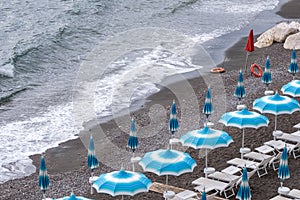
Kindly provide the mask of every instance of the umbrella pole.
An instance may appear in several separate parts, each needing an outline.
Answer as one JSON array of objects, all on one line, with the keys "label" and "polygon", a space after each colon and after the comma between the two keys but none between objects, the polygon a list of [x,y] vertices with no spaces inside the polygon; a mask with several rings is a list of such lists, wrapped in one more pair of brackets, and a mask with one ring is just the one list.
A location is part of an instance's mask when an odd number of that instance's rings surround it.
[{"label": "umbrella pole", "polygon": [[[133,172],[135,172],[135,164],[136,163],[132,162],[133,168]],[[135,153],[133,151],[133,159],[135,157]]]},{"label": "umbrella pole", "polygon": [[168,175],[166,175],[166,191],[168,191]]},{"label": "umbrella pole", "polygon": [[[91,188],[90,192],[91,196],[93,193],[93,189],[92,184],[93,186],[93,182],[92,180],[91,182]],[[93,181],[93,171],[93,170],[91,170],[91,177]]]},{"label": "umbrella pole", "polygon": [[44,189],[43,194],[43,198],[41,199],[46,199],[46,195],[45,194],[46,191]]},{"label": "umbrella pole", "polygon": [[[244,127],[242,130],[242,150],[244,147]],[[243,153],[241,153],[241,159],[243,159]]]},{"label": "umbrella pole", "polygon": [[247,52],[246,57],[245,70],[246,74],[247,72],[247,68],[248,60],[249,52]]},{"label": "umbrella pole", "polygon": [[124,196],[122,194],[122,200],[124,200]]},{"label": "umbrella pole", "polygon": [[277,115],[275,115],[275,132],[277,129]]},{"label": "umbrella pole", "polygon": [[[205,149],[205,153],[206,161],[206,167],[205,167],[207,171],[208,166],[207,162],[208,164],[207,153],[207,149]],[[205,174],[205,178],[207,178],[208,174],[206,172]]]}]

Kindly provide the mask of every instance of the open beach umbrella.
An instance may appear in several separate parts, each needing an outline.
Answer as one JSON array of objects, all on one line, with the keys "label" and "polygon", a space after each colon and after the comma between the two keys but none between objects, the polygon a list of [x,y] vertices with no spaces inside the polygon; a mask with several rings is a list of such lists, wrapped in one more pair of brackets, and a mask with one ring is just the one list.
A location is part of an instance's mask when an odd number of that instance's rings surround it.
[{"label": "open beach umbrella", "polygon": [[104,193],[108,194],[112,196],[117,196],[122,195],[122,200],[124,195],[126,195],[133,196],[139,193],[146,192],[148,192],[150,187],[152,184],[151,180],[147,178],[144,174],[136,172],[126,171],[122,168],[121,170],[108,173],[100,175],[100,176],[93,184],[93,188],[95,188],[96,189],[98,193]]},{"label": "open beach umbrella", "polygon": [[226,132],[212,129],[206,126],[203,129],[190,131],[181,137],[180,140],[183,146],[186,146],[191,147],[195,149],[205,149],[206,159],[206,168],[204,169],[208,169],[207,158],[207,149],[214,149],[220,147],[228,147],[230,143],[234,142],[233,141],[231,137]]},{"label": "open beach umbrella", "polygon": [[278,170],[278,178],[280,179],[281,187],[283,186],[283,181],[289,178],[290,178],[290,173],[288,165],[288,156],[287,149],[288,148],[284,147],[283,152],[281,156],[280,162]]},{"label": "open beach umbrella", "polygon": [[[268,118],[258,113],[246,110],[248,108],[244,108],[240,111],[238,111],[228,112],[222,115],[219,121],[220,122],[227,126],[238,127],[236,128],[242,129],[242,150],[244,147],[244,129],[247,128],[253,128],[257,129],[264,126],[268,126],[269,122]],[[241,155],[243,159],[243,152]]]},{"label": "open beach umbrella", "polygon": [[174,99],[171,107],[170,117],[169,124],[169,129],[172,135],[174,135],[174,133],[178,130],[179,126],[178,120],[177,117],[176,104]]},{"label": "open beach umbrella", "polygon": [[300,97],[300,80],[294,80],[292,81],[287,84],[283,86],[282,86],[281,90],[283,93],[283,94],[292,96],[293,97]]},{"label": "open beach umbrella", "polygon": [[299,102],[296,100],[286,96],[283,96],[279,95],[277,91],[274,95],[264,96],[255,100],[253,103],[253,109],[258,111],[261,113],[267,113],[275,115],[275,127],[274,129],[276,132],[277,128],[277,115],[284,114],[291,114],[295,112],[296,111],[300,110]]},{"label": "open beach umbrella", "polygon": [[251,195],[248,179],[247,174],[247,170],[245,166],[243,169],[242,179],[242,183],[241,181],[240,187],[237,194],[236,198],[240,200],[251,200]]},{"label": "open beach umbrella", "polygon": [[99,164],[98,160],[96,156],[94,144],[94,141],[92,135],[90,137],[88,152],[88,167],[91,171],[91,175],[93,176],[93,170],[99,166]]},{"label": "open beach umbrella", "polygon": [[139,163],[143,169],[144,171],[151,172],[159,176],[166,175],[166,185],[168,185],[168,177],[169,175],[178,176],[182,174],[192,172],[196,165],[197,165],[195,160],[187,153],[181,152],[176,150],[166,149],[160,149],[158,150],[146,153]]},{"label": "open beach umbrella", "polygon": [[[209,86],[206,94],[206,96],[205,103],[203,108],[203,112],[206,116],[207,118],[207,122],[208,121],[209,116],[212,114],[213,110],[211,95],[211,90]],[[206,125],[207,123],[206,121]]]},{"label": "open beach umbrella", "polygon": [[45,199],[45,194],[47,189],[48,189],[50,182],[49,177],[47,173],[46,164],[44,156],[41,156],[40,162],[39,177],[39,186],[43,194],[43,199]]},{"label": "open beach umbrella", "polygon": [[248,58],[249,54],[249,53],[254,51],[254,38],[253,29],[251,29],[249,33],[247,43],[245,49],[246,53],[247,52],[246,56],[245,71],[247,71]]},{"label": "open beach umbrella", "polygon": [[267,89],[269,85],[272,81],[270,69],[270,63],[269,56],[267,56],[265,67],[262,77],[262,81],[265,85],[266,83]]},{"label": "open beach umbrella", "polygon": [[242,71],[240,70],[239,74],[237,87],[236,87],[234,95],[236,97],[239,99],[239,103],[243,97],[245,97],[246,94],[244,85]]},{"label": "open beach umbrella", "polygon": [[80,196],[75,196],[73,192],[72,192],[70,196],[65,197],[56,199],[54,200],[93,200],[91,199]]},{"label": "open beach umbrella", "polygon": [[296,56],[296,52],[294,48],[292,51],[292,53],[291,62],[289,68],[288,67],[289,74],[290,72],[293,76],[293,80],[295,76],[298,71],[298,66]]}]

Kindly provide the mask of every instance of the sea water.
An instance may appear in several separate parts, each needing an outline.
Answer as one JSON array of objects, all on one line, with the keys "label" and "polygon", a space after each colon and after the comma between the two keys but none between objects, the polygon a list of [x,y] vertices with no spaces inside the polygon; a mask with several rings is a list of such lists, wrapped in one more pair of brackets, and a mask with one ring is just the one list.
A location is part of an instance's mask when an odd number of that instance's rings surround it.
[{"label": "sea water", "polygon": [[[139,1],[131,0],[117,1],[95,0],[35,0],[21,1],[13,0],[0,2],[0,36],[1,40],[0,61],[0,183],[8,180],[23,177],[32,173],[36,170],[28,156],[43,152],[47,149],[56,146],[61,142],[77,137],[80,127],[74,126],[73,105],[74,87],[78,78],[82,63],[89,59],[89,54],[102,43],[120,33],[135,29],[153,27],[176,31],[188,38],[190,43],[201,44],[210,52],[216,49],[226,48],[226,42],[217,42],[230,33],[245,29],[243,33],[248,33],[247,26],[257,20],[261,13],[271,11],[280,3],[276,0],[177,0],[143,0]],[[159,84],[167,78],[176,74],[185,73],[200,69],[206,66],[192,64],[190,58],[183,57],[166,50],[159,45],[153,48],[146,46],[135,51],[125,52],[112,60],[99,78],[90,80],[96,82],[96,86],[93,92],[94,114],[99,119],[112,116],[112,112],[117,112],[150,95],[160,90]],[[259,19],[272,25],[274,15],[270,13],[271,19]],[[124,95],[131,97],[123,99]],[[154,73],[156,79],[152,79]]]}]

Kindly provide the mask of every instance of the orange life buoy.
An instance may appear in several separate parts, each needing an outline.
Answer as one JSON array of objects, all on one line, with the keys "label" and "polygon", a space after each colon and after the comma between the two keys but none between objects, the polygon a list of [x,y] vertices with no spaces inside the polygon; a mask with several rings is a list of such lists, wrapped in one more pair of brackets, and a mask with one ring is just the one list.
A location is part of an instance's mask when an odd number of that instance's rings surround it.
[{"label": "orange life buoy", "polygon": [[209,71],[212,73],[221,73],[225,72],[225,69],[221,67],[217,67],[213,68]]},{"label": "orange life buoy", "polygon": [[[263,70],[262,69],[258,64],[254,63],[255,64],[252,64],[250,69],[252,74],[256,77],[261,77],[263,74]],[[256,68],[257,70],[259,72],[256,72]]]}]

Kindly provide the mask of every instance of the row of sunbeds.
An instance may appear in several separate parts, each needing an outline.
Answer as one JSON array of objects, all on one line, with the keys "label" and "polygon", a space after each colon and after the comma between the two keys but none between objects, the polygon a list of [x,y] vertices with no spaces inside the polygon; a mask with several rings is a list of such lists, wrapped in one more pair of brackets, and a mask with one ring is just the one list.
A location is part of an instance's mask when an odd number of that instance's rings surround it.
[{"label": "row of sunbeds", "polygon": [[[194,189],[199,192],[203,192],[204,190],[209,194],[207,199],[213,199],[215,195],[219,194],[227,199],[235,195],[235,189],[240,185],[242,178],[242,168],[246,167],[248,171],[248,179],[250,179],[256,172],[260,178],[268,173],[267,168],[271,167],[275,170],[277,170],[279,165],[281,155],[284,147],[287,146],[289,152],[296,160],[300,155],[300,130],[293,133],[284,133],[280,136],[273,140],[265,142],[262,146],[255,148],[255,151],[251,151],[243,155],[243,159],[241,158],[234,158],[226,162],[231,165],[220,171],[213,172],[206,177],[201,177],[193,181],[192,184],[196,185]],[[181,193],[175,195],[175,197],[171,200],[192,200],[197,199],[197,193],[189,190],[186,190]],[[279,195],[269,200],[288,200],[292,198],[300,198],[300,190],[292,189],[287,197],[284,197]]]}]

